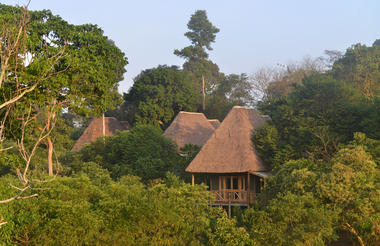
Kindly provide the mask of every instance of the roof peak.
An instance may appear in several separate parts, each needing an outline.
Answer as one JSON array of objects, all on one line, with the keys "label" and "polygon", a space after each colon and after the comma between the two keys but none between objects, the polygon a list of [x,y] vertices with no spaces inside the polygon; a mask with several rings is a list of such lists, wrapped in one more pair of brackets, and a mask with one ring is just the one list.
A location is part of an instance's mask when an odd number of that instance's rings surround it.
[{"label": "roof peak", "polygon": [[200,114],[205,115],[203,113],[197,112],[191,112],[183,111],[178,112],[180,113],[193,114]]},{"label": "roof peak", "polygon": [[196,145],[201,146],[205,143],[215,130],[215,127],[208,120],[203,113],[193,112],[180,111],[174,119],[170,125],[165,131],[162,135],[173,140],[180,147],[182,147],[186,144],[192,144]]},{"label": "roof peak", "polygon": [[252,131],[264,124],[267,119],[265,117],[261,117],[254,108],[241,106],[235,106],[228,114],[219,127],[212,135],[193,160],[186,169],[187,172],[198,173],[240,173],[256,171],[267,171],[270,169],[257,154],[251,140]]}]

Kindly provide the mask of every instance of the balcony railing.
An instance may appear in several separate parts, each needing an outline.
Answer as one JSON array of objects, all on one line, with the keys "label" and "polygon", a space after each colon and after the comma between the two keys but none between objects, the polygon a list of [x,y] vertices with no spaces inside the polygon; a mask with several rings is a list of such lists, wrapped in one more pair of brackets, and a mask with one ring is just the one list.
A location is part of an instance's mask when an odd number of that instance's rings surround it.
[{"label": "balcony railing", "polygon": [[255,198],[255,192],[241,191],[231,191],[225,190],[219,191],[212,190],[211,193],[215,194],[215,204],[226,204],[230,203],[237,204],[251,204],[254,202]]}]

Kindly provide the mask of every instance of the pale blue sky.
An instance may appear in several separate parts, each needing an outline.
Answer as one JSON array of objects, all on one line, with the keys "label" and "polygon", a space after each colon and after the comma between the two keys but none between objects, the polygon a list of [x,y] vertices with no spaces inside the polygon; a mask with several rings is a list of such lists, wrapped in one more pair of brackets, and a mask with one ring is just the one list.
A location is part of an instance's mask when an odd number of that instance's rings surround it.
[{"label": "pale blue sky", "polygon": [[[126,68],[125,80],[120,83],[120,91],[126,92],[133,82],[133,78],[145,69],[154,67],[160,64],[181,65],[184,61],[173,54],[173,49],[186,47],[190,43],[183,35],[187,30],[187,23],[192,13],[199,9],[203,9],[207,11],[210,21],[220,29],[215,42],[212,46],[214,50],[210,52],[210,58],[219,65],[221,71],[225,73],[245,73],[250,74],[260,67],[265,66],[274,66],[278,63],[284,64],[302,59],[306,54],[315,57],[322,55],[325,50],[344,50],[351,45],[357,43],[372,45],[375,39],[380,38],[380,0],[237,0],[233,1],[221,0],[107,0],[32,0],[29,7],[32,10],[49,9],[55,14],[59,15],[70,23],[77,24],[90,23],[99,25],[110,39],[114,40],[116,44],[128,57],[129,63]],[[27,0],[0,0],[6,4],[25,4]]]}]

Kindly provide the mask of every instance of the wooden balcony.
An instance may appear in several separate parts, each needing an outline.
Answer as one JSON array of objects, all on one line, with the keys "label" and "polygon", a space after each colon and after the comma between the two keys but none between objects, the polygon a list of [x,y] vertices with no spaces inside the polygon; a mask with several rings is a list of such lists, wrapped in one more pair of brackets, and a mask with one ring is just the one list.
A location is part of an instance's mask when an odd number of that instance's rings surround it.
[{"label": "wooden balcony", "polygon": [[213,203],[211,204],[216,205],[231,205],[229,204],[243,205],[247,206],[255,201],[255,192],[250,192],[242,190],[239,191],[235,190],[230,190],[232,191],[226,190],[219,191],[215,190],[209,191],[215,195],[215,199]]}]

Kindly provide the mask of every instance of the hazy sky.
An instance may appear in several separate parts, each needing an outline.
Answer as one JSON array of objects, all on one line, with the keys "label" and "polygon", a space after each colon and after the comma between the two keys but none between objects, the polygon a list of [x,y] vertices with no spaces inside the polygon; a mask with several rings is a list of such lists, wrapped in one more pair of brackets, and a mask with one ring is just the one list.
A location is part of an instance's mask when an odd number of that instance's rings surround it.
[{"label": "hazy sky", "polygon": [[[199,9],[206,10],[210,21],[220,29],[210,55],[211,60],[219,65],[221,72],[228,73],[243,73],[251,74],[258,68],[264,66],[275,66],[279,63],[284,64],[302,59],[306,54],[315,57],[322,55],[325,50],[344,50],[353,44],[358,43],[372,45],[375,39],[380,38],[380,0],[234,0],[115,0],[32,0],[29,6],[31,10],[50,9],[54,14],[59,15],[71,24],[82,24],[89,23],[96,24],[101,27],[109,38],[115,41],[116,45],[125,53],[129,61],[124,75],[125,80],[120,83],[120,91],[126,92],[133,83],[133,78],[143,70],[154,67],[160,64],[177,65],[181,66],[184,61],[173,54],[174,49],[184,47],[190,44],[183,34],[187,31],[187,23],[194,12]],[[0,0],[6,4],[25,4],[27,0]]]}]

